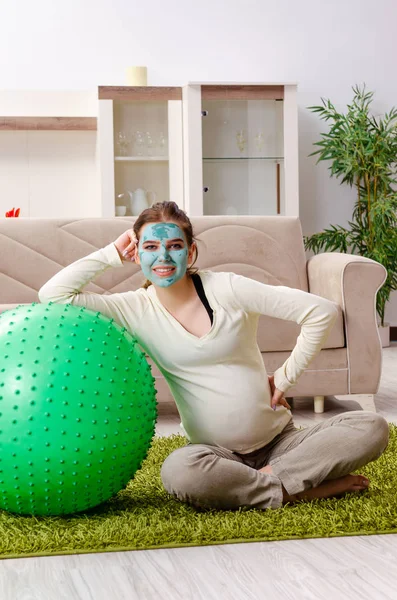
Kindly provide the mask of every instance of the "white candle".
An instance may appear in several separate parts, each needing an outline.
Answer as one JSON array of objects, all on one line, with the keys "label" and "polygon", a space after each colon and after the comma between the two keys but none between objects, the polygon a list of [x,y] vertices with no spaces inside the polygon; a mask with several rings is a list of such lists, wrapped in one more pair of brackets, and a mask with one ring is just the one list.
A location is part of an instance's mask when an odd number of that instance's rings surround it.
[{"label": "white candle", "polygon": [[127,86],[147,86],[147,67],[137,66],[127,67]]}]

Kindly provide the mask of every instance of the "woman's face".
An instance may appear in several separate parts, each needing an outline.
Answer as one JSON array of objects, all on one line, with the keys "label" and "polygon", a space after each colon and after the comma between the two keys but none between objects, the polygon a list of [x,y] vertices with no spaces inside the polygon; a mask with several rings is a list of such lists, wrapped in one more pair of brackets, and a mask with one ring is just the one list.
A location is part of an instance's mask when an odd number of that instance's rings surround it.
[{"label": "woman's face", "polygon": [[189,260],[193,251],[193,247],[190,253],[185,235],[182,229],[176,224],[172,222],[161,222],[157,223],[150,223],[141,228],[136,261],[141,267],[145,277],[155,285],[162,287],[169,287],[181,279],[185,276]]}]

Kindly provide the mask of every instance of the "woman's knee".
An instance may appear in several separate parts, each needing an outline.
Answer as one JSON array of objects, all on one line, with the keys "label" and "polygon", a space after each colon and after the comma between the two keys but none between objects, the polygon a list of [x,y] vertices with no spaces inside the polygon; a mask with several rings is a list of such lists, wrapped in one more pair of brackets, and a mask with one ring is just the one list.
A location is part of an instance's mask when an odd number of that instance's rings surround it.
[{"label": "woman's knee", "polygon": [[385,418],[380,415],[375,414],[376,418],[374,425],[375,436],[377,439],[379,451],[379,455],[383,453],[387,446],[389,441],[389,425]]},{"label": "woman's knee", "polygon": [[371,448],[374,454],[374,458],[378,458],[384,451],[388,445],[389,437],[389,426],[387,421],[380,414],[369,412],[363,412],[363,419],[366,419],[367,423],[366,440],[367,443]]},{"label": "woman's knee", "polygon": [[161,468],[161,478],[166,491],[182,500],[184,500],[197,493],[201,486],[200,483],[202,467],[202,460],[207,456],[211,454],[211,451],[203,445],[195,444],[196,445],[186,446],[178,449],[171,453],[165,460]]}]

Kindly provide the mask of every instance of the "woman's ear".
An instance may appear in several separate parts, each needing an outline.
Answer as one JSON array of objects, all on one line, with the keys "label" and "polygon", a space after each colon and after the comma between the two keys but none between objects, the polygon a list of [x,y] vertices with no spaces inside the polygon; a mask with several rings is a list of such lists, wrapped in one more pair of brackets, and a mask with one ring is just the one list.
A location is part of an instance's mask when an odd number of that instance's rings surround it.
[{"label": "woman's ear", "polygon": [[138,246],[135,246],[134,253],[134,262],[139,265],[140,265],[140,259],[138,250]]}]

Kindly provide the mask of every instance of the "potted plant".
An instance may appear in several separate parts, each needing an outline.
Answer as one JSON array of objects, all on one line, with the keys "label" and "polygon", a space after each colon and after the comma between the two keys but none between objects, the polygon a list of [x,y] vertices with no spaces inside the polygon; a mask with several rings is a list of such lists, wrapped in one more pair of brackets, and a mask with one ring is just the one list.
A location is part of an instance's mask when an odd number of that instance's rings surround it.
[{"label": "potted plant", "polygon": [[391,292],[397,289],[397,191],[396,167],[397,159],[397,109],[393,108],[381,116],[371,115],[370,108],[374,93],[366,91],[365,85],[353,87],[354,97],[345,114],[338,112],[330,100],[322,99],[322,105],[308,108],[330,124],[329,132],[321,134],[321,140],[314,144],[319,148],[310,155],[318,155],[318,161],[332,161],[329,167],[331,175],[341,179],[341,183],[346,183],[356,189],[356,198],[352,218],[348,223],[349,228],[333,225],[323,231],[310,236],[304,236],[305,248],[317,253],[321,251],[336,251],[357,254],[374,260],[384,265],[388,273],[386,281],[377,294],[376,307],[380,320],[380,333],[383,345],[389,345],[389,324],[384,322],[386,303],[389,299]]}]

